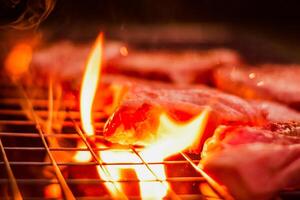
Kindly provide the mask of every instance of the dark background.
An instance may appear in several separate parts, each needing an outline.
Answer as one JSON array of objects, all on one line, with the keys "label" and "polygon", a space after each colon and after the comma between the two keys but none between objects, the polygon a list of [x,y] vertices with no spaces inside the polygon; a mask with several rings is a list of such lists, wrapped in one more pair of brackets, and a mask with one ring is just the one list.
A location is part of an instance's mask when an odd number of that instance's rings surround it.
[{"label": "dark background", "polygon": [[[278,47],[280,52],[284,51],[281,47],[282,44],[289,47],[289,55],[294,54],[295,60],[299,59],[300,51],[300,1],[282,0],[214,0],[56,0],[56,4],[53,10],[50,14],[40,25],[35,27],[35,30],[41,30],[47,32],[51,31],[53,38],[66,37],[73,34],[74,30],[78,34],[87,34],[91,38],[95,38],[98,31],[107,26],[119,27],[121,31],[133,25],[148,27],[154,24],[163,26],[167,25],[205,24],[219,24],[227,26],[231,29],[241,29],[246,33],[253,33],[254,36],[261,34],[279,43]],[[46,0],[0,0],[0,26],[3,30],[7,29],[7,25],[17,19],[28,8],[28,4],[34,1],[44,2]],[[97,29],[90,28],[94,25],[102,27]],[[19,30],[21,37],[24,30]],[[12,40],[16,39],[15,35]]]},{"label": "dark background", "polygon": [[[53,24],[58,23],[62,26],[66,26],[77,23],[94,21],[99,23],[120,24],[132,24],[174,23],[209,22],[216,22],[240,24],[251,24],[276,27],[281,28],[285,27],[289,28],[297,28],[299,24],[300,12],[299,1],[270,0],[228,0],[224,1],[220,0],[126,0],[57,0],[55,8],[48,18],[45,23]],[[0,0],[0,13],[1,23],[4,24],[14,20],[26,9],[26,5],[29,0]],[[37,1],[44,1],[42,0],[34,0]]]},{"label": "dark background", "polygon": [[[126,0],[56,0],[56,4],[53,10],[48,17],[38,28],[53,26],[57,29],[62,29],[79,28],[84,24],[104,24],[121,26],[125,26],[131,24],[138,24],[142,25],[149,24],[198,23],[217,23],[228,24],[249,29],[257,29],[277,35],[282,38],[290,38],[293,40],[298,40],[298,36],[300,32],[300,2],[296,0],[223,0]],[[6,25],[17,19],[28,6],[27,4],[36,1],[42,2],[45,0],[0,0],[0,25]]]},{"label": "dark background", "polygon": [[111,23],[160,23],[183,22],[195,22],[216,21],[220,22],[247,23],[258,23],[278,25],[285,24],[293,25],[294,23],[299,22],[300,13],[299,10],[299,3],[296,1],[283,1],[247,0],[228,0],[224,1],[220,0],[136,0],[119,1],[107,0],[88,0],[82,1],[62,0],[58,0],[56,7],[51,17],[53,20],[57,17],[63,19],[63,23],[73,22],[79,20],[96,20],[100,22]]}]

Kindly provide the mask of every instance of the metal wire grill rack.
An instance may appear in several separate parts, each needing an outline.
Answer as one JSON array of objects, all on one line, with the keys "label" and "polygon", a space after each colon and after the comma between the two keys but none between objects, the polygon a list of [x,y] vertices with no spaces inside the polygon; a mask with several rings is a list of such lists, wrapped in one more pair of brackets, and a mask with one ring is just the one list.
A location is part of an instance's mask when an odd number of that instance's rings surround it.
[{"label": "metal wire grill rack", "polygon": [[[95,173],[96,166],[110,165],[108,163],[104,163],[98,155],[98,152],[108,148],[100,148],[90,144],[88,138],[82,133],[79,121],[79,111],[73,106],[75,102],[63,102],[64,106],[70,107],[67,112],[64,110],[59,110],[57,114],[64,113],[66,116],[62,124],[61,132],[51,133],[47,133],[44,126],[39,122],[38,118],[47,118],[49,101],[45,96],[34,99],[25,99],[26,98],[17,86],[4,79],[0,85],[0,92],[3,94],[0,99],[0,198],[13,199],[57,199],[57,197],[50,196],[46,194],[46,188],[50,186],[56,185],[62,193],[59,199],[110,199],[112,198],[103,186],[104,180],[101,180]],[[212,197],[202,194],[199,185],[202,184],[207,184],[204,178],[194,169],[199,160],[195,157],[194,159],[185,153],[179,154],[160,163],[146,163],[139,154],[139,150],[132,147],[127,150],[131,151],[141,158],[141,163],[131,163],[145,165],[154,177],[153,181],[162,181],[156,179],[157,175],[151,170],[151,164],[164,164],[167,172],[167,180],[171,185],[171,189],[169,189],[167,199],[200,199],[213,198],[218,199],[218,197]],[[90,162],[77,162],[68,158],[78,151],[90,152],[93,158]],[[94,126],[98,129],[103,127],[106,117],[100,110],[93,114],[98,119]],[[136,178],[123,178],[120,182],[128,185],[136,183],[140,180]],[[25,101],[30,105],[28,111],[20,105]],[[140,199],[139,195],[127,195],[126,198],[131,199]],[[50,141],[54,137],[58,142],[59,146],[53,146]],[[84,146],[79,148],[75,144],[79,141],[83,142]],[[93,137],[99,139],[103,139],[101,133]],[[29,119],[26,113],[31,112],[33,117]],[[122,191],[118,191],[121,197],[125,197]],[[117,163],[114,165],[120,165],[125,163]]]}]

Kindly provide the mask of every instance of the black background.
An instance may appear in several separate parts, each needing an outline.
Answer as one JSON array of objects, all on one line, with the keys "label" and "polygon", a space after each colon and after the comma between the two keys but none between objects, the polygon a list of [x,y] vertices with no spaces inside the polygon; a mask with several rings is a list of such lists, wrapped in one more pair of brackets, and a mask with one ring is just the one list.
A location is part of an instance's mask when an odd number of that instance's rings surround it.
[{"label": "black background", "polygon": [[[51,30],[55,36],[64,36],[73,30],[85,32],[94,32],[90,34],[91,38],[95,37],[97,32],[87,28],[90,24],[102,24],[110,26],[124,27],[132,25],[140,25],[144,26],[156,24],[162,25],[175,24],[193,24],[202,23],[222,24],[240,28],[250,32],[255,30],[274,38],[284,44],[287,44],[298,59],[298,50],[300,53],[300,1],[282,0],[223,0],[125,0],[56,0],[56,4],[53,11],[50,14],[37,28],[37,30]],[[45,1],[43,0],[0,0],[0,27],[8,27],[6,25],[18,18],[27,7],[25,6],[32,1]],[[11,2],[17,2],[14,7]],[[7,49],[6,45],[0,49]]]},{"label": "black background", "polygon": [[[297,29],[299,25],[300,11],[300,7],[298,1],[286,1],[282,0],[278,1],[260,0],[228,0],[224,1],[220,0],[57,0],[55,8],[44,24],[53,24],[57,23],[61,26],[67,26],[71,24],[76,24],[94,21],[98,23],[117,24],[142,24],[183,23],[206,22],[216,22],[240,24],[246,24],[262,26],[270,26],[278,28]],[[27,0],[21,0],[14,6],[12,6],[11,0],[0,0],[0,12],[1,24],[9,23],[18,17],[26,7]]]}]

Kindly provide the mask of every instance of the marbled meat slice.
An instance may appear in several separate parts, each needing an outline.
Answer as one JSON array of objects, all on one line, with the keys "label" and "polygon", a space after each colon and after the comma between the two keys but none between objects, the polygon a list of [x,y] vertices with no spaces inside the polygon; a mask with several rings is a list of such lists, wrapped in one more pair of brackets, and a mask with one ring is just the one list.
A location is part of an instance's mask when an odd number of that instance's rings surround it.
[{"label": "marbled meat slice", "polygon": [[[91,51],[92,44],[79,44],[66,40],[62,40],[64,41],[56,42],[46,47],[42,48],[38,48],[34,50],[32,57],[30,74],[26,74],[22,79],[22,83],[28,87],[39,88],[48,88],[49,84],[50,76],[53,81],[54,87],[57,87],[57,91],[63,88],[63,92],[62,94],[65,101],[72,100],[78,97],[81,81],[83,75],[83,71],[85,67],[88,57],[90,51]],[[104,45],[105,50],[104,51],[103,60],[110,59],[113,57],[119,56],[120,52],[120,48],[123,44],[119,42],[111,41],[107,41]],[[75,102],[80,102],[77,98]]]},{"label": "marbled meat slice", "polygon": [[[82,76],[83,70],[88,59],[88,55],[91,50],[92,44],[77,44],[67,40],[54,43],[49,46],[45,48],[37,49],[33,52],[33,55],[31,64],[38,72],[42,72],[45,74],[49,74],[53,73],[57,76],[61,77],[64,79],[77,79]],[[120,56],[120,48],[124,45],[120,42],[111,41],[107,41],[104,45],[104,61]]]},{"label": "marbled meat slice", "polygon": [[177,51],[146,51],[132,50],[128,49],[128,54],[122,57],[118,57],[108,60],[106,70],[111,73],[119,73],[137,77],[145,78],[154,80],[158,80],[177,83],[179,84],[196,83],[211,83],[212,71],[219,66],[224,65],[236,65],[241,63],[241,58],[235,51],[227,49],[217,49],[198,51],[194,51],[188,50],[176,52]]},{"label": "marbled meat slice", "polygon": [[[162,87],[166,89],[169,88],[174,89],[174,86],[170,84],[156,81],[151,81],[118,75],[112,75],[106,74],[102,76],[100,87],[98,94],[100,94],[96,98],[97,105],[109,108],[114,111],[122,100],[126,93],[133,87],[141,87],[141,85],[152,85],[150,86],[158,88]],[[248,102],[259,110],[265,113],[266,117],[269,122],[300,122],[300,114],[298,111],[288,107],[286,105],[275,102],[263,100],[249,100]],[[106,101],[105,105],[98,103]],[[175,86],[176,89],[181,87]],[[110,104],[113,106],[111,108]]]},{"label": "marbled meat slice", "polygon": [[136,84],[129,88],[129,89],[120,102],[118,108],[112,115],[106,124],[104,132],[104,136],[110,141],[123,144],[148,145],[157,139],[155,134],[159,123],[159,117],[162,112],[166,112],[175,120],[182,122],[186,121],[198,114],[205,108],[210,108],[211,112],[203,139],[209,137],[215,127],[221,124],[231,124],[260,125],[265,123],[265,115],[260,111],[246,101],[238,97],[231,95],[203,86],[183,86],[181,87],[172,85],[156,83],[157,84]]},{"label": "marbled meat slice", "polygon": [[230,67],[220,68],[215,71],[214,75],[214,79],[216,86],[222,90],[238,95],[245,98],[252,99],[264,99],[277,101],[283,103],[299,110],[300,108],[300,67],[288,65],[289,66],[279,65],[266,65],[258,67]]},{"label": "marbled meat slice", "polygon": [[250,100],[249,102],[260,110],[262,110],[266,113],[268,121],[273,122],[300,122],[300,112],[289,107],[283,104],[275,102],[262,100]]},{"label": "marbled meat slice", "polygon": [[98,110],[102,110],[106,112],[108,114],[112,114],[113,111],[116,110],[119,105],[122,101],[123,99],[131,88],[137,87],[141,87],[144,85],[150,85],[153,87],[162,87],[166,88],[169,87],[173,87],[173,85],[167,83],[156,81],[152,81],[136,78],[121,75],[115,74],[103,74],[101,77],[100,83],[97,90],[94,102],[96,102],[94,106],[94,109]]},{"label": "marbled meat slice", "polygon": [[255,127],[239,126],[219,127],[216,131],[213,137],[206,141],[202,155],[201,167],[212,177],[218,182],[226,186],[233,196],[237,199],[249,200],[254,199],[262,200],[271,199],[281,190],[288,188],[295,188],[300,186],[300,123],[278,123],[259,128]]}]

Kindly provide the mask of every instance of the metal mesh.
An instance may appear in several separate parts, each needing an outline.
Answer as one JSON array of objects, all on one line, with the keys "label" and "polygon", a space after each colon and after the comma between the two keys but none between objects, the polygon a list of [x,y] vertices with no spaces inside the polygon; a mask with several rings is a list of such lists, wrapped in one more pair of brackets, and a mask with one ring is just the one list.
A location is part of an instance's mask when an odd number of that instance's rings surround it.
[{"label": "metal mesh", "polygon": [[[98,154],[99,151],[107,150],[107,148],[100,148],[90,143],[89,140],[81,130],[79,119],[79,112],[76,108],[76,102],[68,101],[62,102],[65,109],[56,111],[56,115],[65,115],[60,132],[47,132],[44,125],[38,120],[47,118],[48,113],[49,102],[45,94],[33,99],[26,97],[26,93],[23,93],[17,85],[12,84],[5,80],[1,85],[0,113],[0,183],[0,198],[28,199],[58,199],[51,196],[47,195],[47,187],[57,185],[59,190],[62,194],[61,199],[110,199],[112,198],[106,190],[103,184],[105,181],[100,179],[96,172],[96,166],[102,167],[109,164],[102,161]],[[157,179],[158,176],[151,170],[151,164],[164,164],[167,175],[167,180],[171,185],[166,198],[173,199],[205,199],[210,197],[201,193],[199,188],[200,184],[207,184],[204,178],[195,170],[195,166],[199,161],[196,156],[181,153],[162,162],[154,163],[147,163],[139,154],[139,149],[131,147],[125,150],[130,151],[137,155],[140,159],[140,163],[129,163],[136,165],[145,165],[153,175],[154,179],[149,181],[162,181]],[[71,157],[78,151],[90,152],[92,159],[90,162],[77,162]],[[107,117],[100,110],[94,113],[98,121],[94,124],[97,130],[101,130]],[[139,180],[133,176],[133,178],[123,178],[120,182],[128,187],[137,183]],[[139,195],[129,195],[125,198],[132,199],[140,199]],[[104,140],[100,132],[93,138],[97,140]],[[77,145],[79,141],[85,146],[79,148]],[[121,191],[117,191],[121,197],[126,197]],[[52,139],[57,142],[57,146],[53,145]],[[55,194],[55,186],[50,190]],[[124,165],[124,163],[116,163],[113,165]],[[40,92],[46,93],[47,89]],[[27,105],[24,109],[24,101]]]}]

